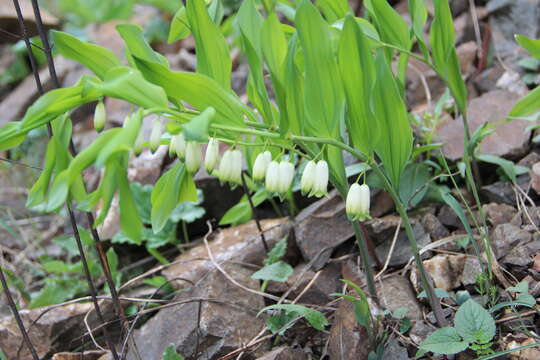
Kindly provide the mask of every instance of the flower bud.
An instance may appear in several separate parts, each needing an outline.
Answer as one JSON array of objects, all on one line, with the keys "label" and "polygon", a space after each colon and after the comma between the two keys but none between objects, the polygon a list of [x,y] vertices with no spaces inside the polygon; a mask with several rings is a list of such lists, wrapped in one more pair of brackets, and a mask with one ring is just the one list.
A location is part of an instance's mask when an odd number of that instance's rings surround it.
[{"label": "flower bud", "polygon": [[212,173],[216,166],[218,162],[219,158],[219,143],[217,139],[211,138],[208,143],[206,150],[205,157],[205,168],[208,173]]},{"label": "flower bud", "polygon": [[306,195],[312,191],[315,180],[316,172],[316,163],[313,161],[309,161],[306,165],[303,172],[301,180],[301,191],[302,195]]},{"label": "flower bud", "polygon": [[315,174],[313,187],[310,195],[313,195],[317,197],[321,197],[327,195],[327,189],[329,177],[329,173],[327,161],[321,160],[317,162],[315,169]]},{"label": "flower bud", "polygon": [[197,142],[193,141],[188,141],[186,147],[185,165],[187,170],[190,174],[194,174],[198,171],[201,166],[202,160],[202,151],[201,147]]},{"label": "flower bud", "polygon": [[294,166],[292,163],[285,161],[281,161],[279,164],[279,171],[278,188],[278,192],[282,194],[286,193],[289,189],[292,183],[294,176]]},{"label": "flower bud", "polygon": [[279,190],[278,186],[279,184],[279,163],[276,161],[271,161],[267,167],[266,176],[265,186],[268,192],[272,193],[274,192],[278,192]]},{"label": "flower bud", "polygon": [[369,186],[365,184],[359,185],[356,183],[350,186],[346,201],[346,210],[348,218],[352,221],[361,220],[365,220],[370,218],[369,214],[370,202],[370,191]]},{"label": "flower bud", "polygon": [[186,142],[183,133],[179,133],[179,134],[172,136],[171,139],[169,147],[169,154],[172,156],[174,152],[180,160],[185,160],[186,146]]},{"label": "flower bud", "polygon": [[151,131],[149,143],[150,143],[150,149],[153,154],[157,149],[159,147],[162,134],[162,125],[160,120],[156,119],[153,124],[152,131]]},{"label": "flower bud", "polygon": [[221,183],[229,181],[232,168],[231,166],[232,164],[232,151],[230,150],[226,150],[223,155],[221,159],[218,174]]},{"label": "flower bud", "polygon": [[236,149],[232,151],[232,153],[231,168],[228,181],[232,183],[241,184],[242,182],[242,168],[243,164],[242,153],[239,149]]},{"label": "flower bud", "polygon": [[133,146],[133,149],[136,156],[139,156],[141,153],[143,149],[144,141],[144,133],[142,129],[141,128]]},{"label": "flower bud", "polygon": [[253,168],[253,180],[258,181],[264,180],[268,166],[272,160],[272,156],[270,152],[271,151],[266,151],[259,154],[256,159]]},{"label": "flower bud", "polygon": [[106,113],[105,106],[103,102],[104,101],[99,101],[95,109],[93,121],[94,123],[94,127],[97,132],[101,132],[103,129],[105,125],[106,119]]}]

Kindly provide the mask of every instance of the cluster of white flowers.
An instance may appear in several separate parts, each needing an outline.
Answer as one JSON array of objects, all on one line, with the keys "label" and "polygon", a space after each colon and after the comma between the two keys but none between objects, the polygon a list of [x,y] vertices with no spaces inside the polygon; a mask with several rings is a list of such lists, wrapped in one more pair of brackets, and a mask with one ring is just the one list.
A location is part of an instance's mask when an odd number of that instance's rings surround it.
[{"label": "cluster of white flowers", "polygon": [[[284,160],[278,161],[273,160],[270,151],[264,151],[257,156],[254,163],[252,175],[254,181],[263,182],[267,190],[272,193],[284,194],[290,190],[295,174],[295,168],[293,163]],[[241,184],[243,159],[241,150],[234,148],[226,150],[219,160],[219,142],[212,137],[208,143],[204,160],[204,167],[208,173],[217,175],[221,182],[227,182],[233,184]],[[329,178],[329,170],[328,163],[324,160],[308,161],[304,169],[301,179],[301,191],[303,195],[322,197],[328,194],[327,190]],[[182,133],[171,137],[169,152],[171,156],[175,154],[184,161],[188,172],[193,174],[199,170],[202,164],[202,154],[201,145],[193,141],[186,141]],[[346,201],[346,213],[352,221],[369,219],[370,191],[368,185],[355,183],[350,186]]]}]

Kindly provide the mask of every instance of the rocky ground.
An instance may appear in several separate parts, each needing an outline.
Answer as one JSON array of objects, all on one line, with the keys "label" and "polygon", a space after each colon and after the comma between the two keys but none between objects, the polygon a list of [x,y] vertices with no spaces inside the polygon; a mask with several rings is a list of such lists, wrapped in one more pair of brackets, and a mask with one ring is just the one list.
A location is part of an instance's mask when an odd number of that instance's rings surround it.
[{"label": "rocky ground", "polygon": [[[356,322],[353,304],[330,295],[344,291],[343,278],[364,287],[365,283],[351,225],[346,216],[343,201],[334,193],[316,202],[297,196],[299,211],[295,214],[284,205],[279,215],[269,203],[256,210],[268,246],[287,238],[285,261],[295,269],[285,282],[270,281],[265,289],[251,275],[262,267],[266,255],[255,220],[238,226],[218,227],[218,221],[243,195],[241,188],[232,191],[201,171],[196,178],[197,187],[203,191],[206,215],[189,226],[190,243],[162,251],[171,263],[162,266],[138,248],[112,244],[119,254],[124,280],[120,293],[133,328],[129,330],[136,347],[129,341],[128,359],[159,360],[164,349],[171,344],[187,359],[258,359],[263,360],[312,359],[367,359],[367,331]],[[528,283],[530,295],[540,297],[540,150],[535,141],[534,121],[522,120],[504,121],[515,102],[539,82],[538,69],[522,64],[526,55],[512,39],[516,32],[535,38],[540,34],[540,0],[505,0],[477,1],[474,10],[466,0],[452,1],[462,73],[467,77],[470,99],[468,119],[472,130],[486,123],[497,124],[493,133],[481,142],[480,153],[502,157],[528,169],[513,182],[501,178],[492,164],[480,163],[481,194],[497,262],[494,269],[498,285],[505,289],[523,280]],[[386,360],[413,360],[418,344],[435,330],[435,320],[425,298],[418,297],[418,280],[407,238],[388,194],[379,190],[372,192],[372,218],[363,224],[372,246],[380,305],[372,303],[373,313],[389,310],[380,326],[384,338]],[[46,139],[39,136],[20,153],[0,153],[0,250],[3,255],[2,266],[16,275],[23,286],[12,289],[22,307],[30,302],[25,292],[37,292],[43,285],[45,275],[39,262],[42,254],[61,257],[66,254],[52,239],[71,232],[65,215],[39,215],[25,210],[25,193],[38,175],[40,165]],[[461,242],[466,233],[461,221],[449,206],[425,200],[410,211],[414,232],[421,248],[425,265],[436,287],[454,296],[444,299],[449,317],[457,307],[456,297],[465,290],[478,295],[477,277],[482,267],[468,245]],[[95,347],[104,340],[89,338],[88,330],[101,326],[87,297],[72,303],[20,311],[40,356],[59,360],[78,359],[84,351],[84,359],[110,359],[110,354]],[[536,342],[539,319],[536,308],[519,308],[496,319],[498,328],[494,349],[504,350]],[[419,116],[432,111],[445,90],[444,84],[424,65],[412,59],[406,90],[411,111]],[[323,313],[330,323],[320,332],[301,319],[279,337],[265,330],[269,313],[258,314],[263,307],[278,303],[306,305]],[[32,75],[0,86],[0,125],[19,119],[38,94]],[[442,153],[449,162],[459,162],[463,154],[463,123],[443,112],[430,123],[433,142],[443,142]],[[4,298],[0,298],[0,347],[8,359],[31,359]],[[146,152],[131,161],[130,176],[133,181],[151,185],[172,162],[163,146],[154,154]],[[10,1],[0,1],[0,74],[17,61],[7,49],[16,39],[3,34],[7,31],[17,33]],[[189,39],[170,45],[156,42],[155,47],[165,53],[175,70],[194,70],[193,43]],[[123,46],[112,22],[90,25],[87,38],[122,55]],[[92,107],[85,107],[73,114],[75,146],[82,148],[96,135],[92,127]],[[70,86],[87,70],[76,64],[56,57],[56,66],[63,86]],[[107,98],[106,105],[110,126],[120,125],[130,108],[125,103]],[[113,210],[99,233],[108,240],[119,231],[119,215]],[[110,301],[101,300],[103,311],[111,323],[108,330],[118,342],[123,329],[114,320]],[[247,74],[241,59],[237,58],[233,78],[236,90],[242,94]],[[143,25],[158,14],[153,8],[141,7],[130,21]],[[540,350],[534,348],[511,354],[508,359],[540,360]],[[171,287],[160,291],[143,281],[161,275]],[[48,14],[44,19],[50,28],[61,28],[59,20]],[[97,184],[100,174],[89,172],[84,175],[89,185]],[[45,68],[39,73],[46,88],[53,86]],[[407,0],[396,3],[396,7],[406,13]],[[474,359],[473,354],[463,353],[456,359]],[[418,125],[417,134],[422,137],[426,130]],[[26,9],[27,19],[32,19],[31,9]],[[462,189],[467,200],[472,196]],[[80,224],[87,224],[81,214]]]}]

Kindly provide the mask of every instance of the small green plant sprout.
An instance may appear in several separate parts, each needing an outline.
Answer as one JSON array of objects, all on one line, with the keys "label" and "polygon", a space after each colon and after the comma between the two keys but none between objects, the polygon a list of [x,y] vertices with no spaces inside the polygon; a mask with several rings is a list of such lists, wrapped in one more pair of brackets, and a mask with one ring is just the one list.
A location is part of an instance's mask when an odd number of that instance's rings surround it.
[{"label": "small green plant sprout", "polygon": [[496,326],[495,321],[488,310],[485,309],[473,300],[469,299],[462,305],[461,305],[456,313],[453,327],[449,326],[438,329],[434,332],[419,345],[419,352],[417,356],[429,352],[446,355],[455,354],[462,352],[469,348],[475,351],[478,356],[494,353],[491,349],[493,339],[496,332]]},{"label": "small green plant sprout", "polygon": [[293,273],[293,268],[288,264],[281,260],[286,253],[287,247],[287,238],[285,238],[276,243],[276,244],[263,260],[264,267],[253,274],[252,278],[259,280],[264,280],[260,290],[265,291],[269,281],[285,282]]},{"label": "small green plant sprout", "polygon": [[162,360],[184,360],[184,358],[182,355],[178,354],[174,345],[172,344],[168,346],[167,346],[162,356]]},{"label": "small green plant sprout", "polygon": [[275,310],[280,310],[277,312],[269,316],[267,320],[266,325],[271,332],[281,336],[299,320],[303,318],[315,329],[321,331],[328,325],[328,321],[322,313],[306,306],[294,304],[277,304],[275,305],[271,305],[264,308],[259,311],[258,316],[264,312]]}]

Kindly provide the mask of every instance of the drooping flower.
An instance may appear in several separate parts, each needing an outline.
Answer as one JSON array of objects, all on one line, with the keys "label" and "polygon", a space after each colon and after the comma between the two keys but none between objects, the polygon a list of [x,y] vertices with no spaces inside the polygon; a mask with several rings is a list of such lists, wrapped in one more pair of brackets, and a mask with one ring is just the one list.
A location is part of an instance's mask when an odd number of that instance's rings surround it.
[{"label": "drooping flower", "polygon": [[230,149],[225,151],[221,159],[219,167],[219,171],[218,175],[219,179],[222,183],[224,182],[228,182],[231,176],[232,168],[232,164],[233,158],[232,149],[231,151]]},{"label": "drooping flower", "polygon": [[313,161],[309,161],[306,165],[303,172],[301,179],[301,191],[302,195],[304,195],[308,194],[312,191],[315,180],[316,172],[316,163]]},{"label": "drooping flower", "polygon": [[352,221],[361,220],[365,220],[370,218],[369,214],[370,202],[370,190],[368,185],[364,184],[360,185],[355,182],[350,188],[346,200],[346,211],[348,218]]},{"label": "drooping flower", "polygon": [[327,195],[327,189],[329,177],[329,171],[327,161],[321,160],[317,162],[315,169],[314,184],[310,195],[313,195],[317,197],[321,197]]},{"label": "drooping flower", "polygon": [[218,162],[219,158],[219,142],[215,138],[211,138],[208,143],[206,150],[205,157],[205,168],[206,170],[209,174],[213,172]]},{"label": "drooping flower", "polygon": [[287,161],[281,161],[279,164],[279,169],[278,174],[279,172],[278,187],[278,193],[283,194],[287,192],[292,185],[292,181],[294,177],[294,165]]},{"label": "drooping flower", "polygon": [[242,177],[241,179],[242,173],[243,159],[241,150],[237,149],[233,150],[232,149],[231,164],[231,168],[228,181],[231,183],[240,184],[242,183]]},{"label": "drooping flower", "polygon": [[262,181],[265,177],[268,166],[272,160],[272,156],[270,152],[271,151],[264,151],[258,155],[254,163],[253,170],[253,180],[258,181]]},{"label": "drooping flower", "polygon": [[105,106],[103,102],[104,101],[99,101],[95,108],[93,121],[95,130],[98,132],[102,131],[105,125],[106,119],[106,113]]},{"label": "drooping flower", "polygon": [[169,149],[169,153],[172,157],[174,153],[180,160],[184,160],[185,159],[186,147],[186,142],[183,133],[179,133],[179,134],[172,136],[170,142]]},{"label": "drooping flower", "polygon": [[202,161],[202,151],[201,147],[197,142],[193,141],[188,141],[186,147],[185,161],[185,165],[187,170],[190,174],[194,174],[200,169]]},{"label": "drooping flower", "polygon": [[151,131],[149,143],[150,143],[150,149],[153,154],[156,151],[160,144],[162,133],[162,125],[160,120],[159,119],[155,119],[153,123],[153,126]]},{"label": "drooping flower", "polygon": [[276,161],[271,161],[267,168],[265,179],[265,186],[268,192],[274,193],[275,192],[279,192],[279,169],[280,167],[278,162]]},{"label": "drooping flower", "polygon": [[138,156],[141,154],[144,147],[144,130],[143,132],[141,128],[133,146],[133,149],[136,156]]}]

